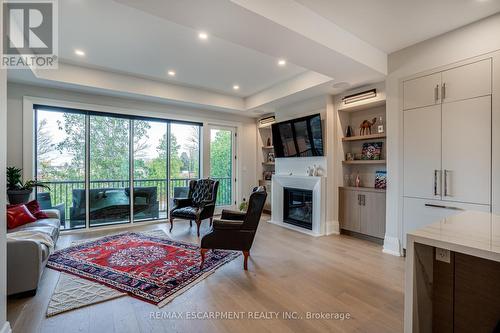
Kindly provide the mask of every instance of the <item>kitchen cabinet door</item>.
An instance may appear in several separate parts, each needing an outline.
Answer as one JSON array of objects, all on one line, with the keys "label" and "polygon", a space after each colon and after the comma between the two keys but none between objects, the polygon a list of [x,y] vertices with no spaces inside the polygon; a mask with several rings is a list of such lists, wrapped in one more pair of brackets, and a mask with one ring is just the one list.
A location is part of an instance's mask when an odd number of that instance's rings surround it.
[{"label": "kitchen cabinet door", "polygon": [[386,205],[386,198],[385,193],[367,192],[362,193],[360,215],[360,225],[361,233],[374,237],[383,239],[385,236]]},{"label": "kitchen cabinet door", "polygon": [[442,138],[443,200],[487,205],[491,204],[491,96],[476,98],[443,104],[442,113],[443,130]]},{"label": "kitchen cabinet door", "polygon": [[442,101],[445,103],[472,98],[479,97],[491,94],[492,90],[491,84],[492,68],[491,59],[488,59],[455,68],[442,72]]},{"label": "kitchen cabinet door", "polygon": [[440,184],[441,168],[441,105],[427,107],[409,110],[403,112],[404,122],[404,134],[403,139],[404,150],[403,154],[404,172],[404,196],[408,197],[412,197],[433,199],[440,198]]},{"label": "kitchen cabinet door", "polygon": [[358,192],[344,189],[340,189],[339,194],[339,220],[341,228],[349,231],[360,232],[360,221],[359,217],[360,211]]},{"label": "kitchen cabinet door", "polygon": [[406,81],[403,83],[404,103],[404,110],[439,104],[441,103],[440,97],[441,77],[441,73],[434,74]]}]

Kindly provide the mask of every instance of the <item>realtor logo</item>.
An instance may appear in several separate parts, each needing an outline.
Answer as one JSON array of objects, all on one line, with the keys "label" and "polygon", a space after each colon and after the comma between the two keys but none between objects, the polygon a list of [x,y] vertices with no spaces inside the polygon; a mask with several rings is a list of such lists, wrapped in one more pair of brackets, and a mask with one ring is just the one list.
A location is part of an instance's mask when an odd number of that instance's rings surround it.
[{"label": "realtor logo", "polygon": [[57,0],[34,0],[30,1],[8,0],[3,2],[3,50],[1,67],[6,68],[57,68]]}]

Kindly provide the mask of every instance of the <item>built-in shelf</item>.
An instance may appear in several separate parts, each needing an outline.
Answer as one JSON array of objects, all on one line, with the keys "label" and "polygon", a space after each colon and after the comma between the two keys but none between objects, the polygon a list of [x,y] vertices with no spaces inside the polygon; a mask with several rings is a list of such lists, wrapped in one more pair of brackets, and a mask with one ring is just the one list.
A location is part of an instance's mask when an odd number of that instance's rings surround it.
[{"label": "built-in shelf", "polygon": [[369,165],[382,164],[386,164],[386,160],[354,160],[350,161],[344,161],[341,163],[348,165]]},{"label": "built-in shelf", "polygon": [[384,189],[379,189],[372,187],[363,187],[345,186],[341,186],[340,188],[347,190],[360,191],[371,192],[386,193],[386,190]]},{"label": "built-in shelf", "polygon": [[262,149],[274,149],[274,146],[263,146]]},{"label": "built-in shelf", "polygon": [[372,108],[383,106],[385,106],[387,100],[383,99],[378,99],[373,101],[365,102],[354,103],[351,105],[342,105],[339,109],[339,111],[348,112],[353,112],[360,111]]},{"label": "built-in shelf", "polygon": [[381,139],[386,138],[386,134],[384,133],[377,134],[379,133],[375,134],[373,134],[358,136],[345,137],[343,138],[342,139],[343,142],[356,141],[368,140],[377,139]]},{"label": "built-in shelf", "polygon": [[275,162],[262,162],[263,165],[274,166],[275,164]]}]

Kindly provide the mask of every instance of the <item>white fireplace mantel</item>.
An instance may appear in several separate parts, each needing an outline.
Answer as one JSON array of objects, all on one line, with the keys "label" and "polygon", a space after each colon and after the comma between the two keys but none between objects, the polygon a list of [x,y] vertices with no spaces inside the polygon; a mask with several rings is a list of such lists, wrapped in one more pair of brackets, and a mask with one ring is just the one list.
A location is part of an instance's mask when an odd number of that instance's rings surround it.
[{"label": "white fireplace mantel", "polygon": [[[320,176],[276,175],[272,176],[272,213],[271,220],[268,222],[278,225],[314,236],[322,236],[327,234],[326,219],[325,189],[326,177]],[[310,230],[289,224],[283,222],[284,190],[285,187],[308,190],[311,190],[313,194],[313,205],[312,230]]]}]

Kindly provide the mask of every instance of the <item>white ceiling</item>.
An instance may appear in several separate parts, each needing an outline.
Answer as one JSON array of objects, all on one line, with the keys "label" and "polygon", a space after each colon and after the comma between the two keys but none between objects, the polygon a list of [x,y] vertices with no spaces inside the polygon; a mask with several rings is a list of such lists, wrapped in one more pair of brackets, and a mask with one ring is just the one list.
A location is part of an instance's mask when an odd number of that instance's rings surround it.
[{"label": "white ceiling", "polygon": [[[277,59],[251,49],[211,36],[205,41],[198,40],[198,31],[157,17],[110,0],[67,0],[59,2],[60,58],[63,62],[108,70],[163,81],[201,88],[233,95],[245,97],[251,95],[296,76],[306,70],[290,63],[283,67],[277,66]],[[87,53],[83,58],[74,54],[74,49],[82,49]],[[166,72],[171,69],[176,72],[175,79],[170,78]],[[237,92],[232,89],[235,83],[241,87]]]},{"label": "white ceiling", "polygon": [[295,0],[306,7],[383,51],[390,53],[422,41],[455,29],[496,13],[500,11],[500,0],[347,0]]}]

